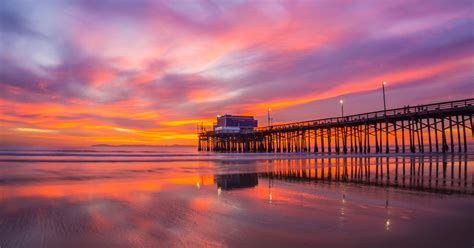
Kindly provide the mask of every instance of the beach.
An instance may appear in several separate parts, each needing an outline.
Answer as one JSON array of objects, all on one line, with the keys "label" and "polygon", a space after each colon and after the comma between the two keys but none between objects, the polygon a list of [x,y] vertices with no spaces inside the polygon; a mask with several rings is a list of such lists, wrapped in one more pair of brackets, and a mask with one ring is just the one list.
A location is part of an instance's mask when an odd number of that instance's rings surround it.
[{"label": "beach", "polygon": [[182,247],[268,247],[291,246],[312,247],[317,246],[348,247],[379,246],[388,247],[423,247],[470,246],[474,241],[471,234],[474,227],[473,157],[469,155],[391,156],[358,157],[305,155],[205,154],[188,151],[121,151],[110,149],[106,151],[89,150],[21,151],[2,151],[0,168],[0,247]]}]

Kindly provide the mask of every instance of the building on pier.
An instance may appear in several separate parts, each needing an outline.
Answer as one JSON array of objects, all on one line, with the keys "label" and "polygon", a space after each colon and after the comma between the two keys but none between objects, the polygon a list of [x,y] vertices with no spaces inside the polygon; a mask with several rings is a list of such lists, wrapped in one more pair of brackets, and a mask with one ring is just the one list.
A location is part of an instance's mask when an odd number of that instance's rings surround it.
[{"label": "building on pier", "polygon": [[223,115],[217,115],[217,122],[214,126],[214,133],[249,133],[254,131],[258,124],[258,120],[255,120],[253,116],[242,116],[230,115],[227,114]]}]

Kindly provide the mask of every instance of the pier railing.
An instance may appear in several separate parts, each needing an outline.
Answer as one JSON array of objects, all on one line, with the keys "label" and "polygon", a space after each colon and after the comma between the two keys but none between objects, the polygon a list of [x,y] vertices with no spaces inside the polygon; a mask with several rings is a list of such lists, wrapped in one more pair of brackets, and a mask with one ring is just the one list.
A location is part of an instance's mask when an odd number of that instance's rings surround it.
[{"label": "pier railing", "polygon": [[356,121],[358,122],[362,120],[366,121],[384,119],[392,119],[406,115],[412,115],[433,112],[437,112],[459,108],[474,107],[474,98],[468,99],[453,101],[413,106],[406,106],[406,107],[390,109],[359,114],[337,117],[332,117],[328,118],[305,121],[274,125],[256,128],[256,131],[272,131],[282,129],[289,129],[303,127],[310,127],[318,125],[325,125],[347,123]]}]

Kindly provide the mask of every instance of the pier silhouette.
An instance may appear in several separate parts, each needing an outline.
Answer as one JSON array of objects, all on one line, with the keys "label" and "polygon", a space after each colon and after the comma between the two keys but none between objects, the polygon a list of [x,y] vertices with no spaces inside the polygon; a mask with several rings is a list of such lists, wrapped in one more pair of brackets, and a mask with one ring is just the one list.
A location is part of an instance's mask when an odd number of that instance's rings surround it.
[{"label": "pier silhouette", "polygon": [[474,98],[454,101],[444,102],[399,108],[346,116],[283,124],[256,128],[253,132],[241,133],[218,133],[202,128],[198,134],[198,151],[227,152],[283,152],[345,153],[363,154],[374,153],[448,153],[467,153],[469,140],[474,136],[473,126],[474,104]]}]

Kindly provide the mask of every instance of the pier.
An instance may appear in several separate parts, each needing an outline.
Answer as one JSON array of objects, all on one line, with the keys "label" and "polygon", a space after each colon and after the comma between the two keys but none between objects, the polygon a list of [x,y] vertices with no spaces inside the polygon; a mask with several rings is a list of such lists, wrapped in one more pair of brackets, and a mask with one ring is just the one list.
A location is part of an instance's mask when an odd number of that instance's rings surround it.
[{"label": "pier", "polygon": [[297,153],[301,152],[358,154],[381,153],[467,153],[469,140],[474,136],[473,126],[474,104],[474,98],[461,100],[405,107],[345,116],[259,127],[252,132],[238,133],[221,133],[207,130],[203,128],[198,132],[198,151],[225,152],[237,152],[241,153],[256,152]]}]

